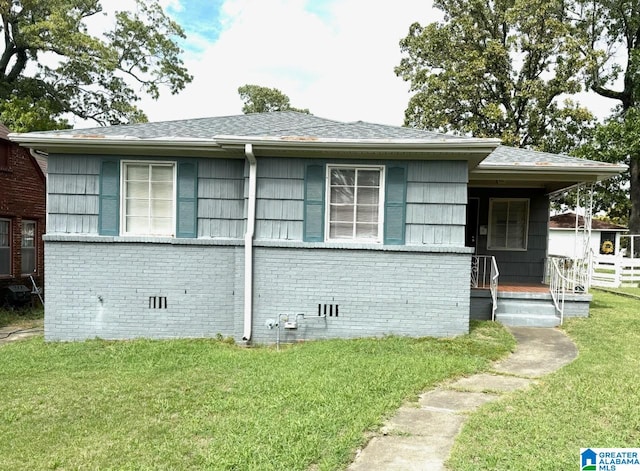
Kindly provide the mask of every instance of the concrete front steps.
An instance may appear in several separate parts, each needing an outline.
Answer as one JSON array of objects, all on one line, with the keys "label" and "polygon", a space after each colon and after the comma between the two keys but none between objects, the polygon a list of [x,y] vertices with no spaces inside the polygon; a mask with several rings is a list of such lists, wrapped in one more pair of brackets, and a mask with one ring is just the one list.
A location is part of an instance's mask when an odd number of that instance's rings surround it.
[{"label": "concrete front steps", "polygon": [[[555,327],[561,324],[560,316],[556,311],[548,288],[543,285],[533,285],[529,287],[506,286],[498,289],[497,307],[495,320],[509,326]],[[491,294],[488,289],[471,289],[470,302],[470,311],[471,319],[492,320],[492,305]],[[573,317],[587,317],[589,313],[589,306],[593,295],[582,293],[565,293],[564,318]]]},{"label": "concrete front steps", "polygon": [[511,326],[548,327],[555,327],[560,325],[561,321],[560,317],[556,310],[552,299],[550,293],[524,293],[498,292],[498,306],[495,315],[496,320],[504,325]]}]

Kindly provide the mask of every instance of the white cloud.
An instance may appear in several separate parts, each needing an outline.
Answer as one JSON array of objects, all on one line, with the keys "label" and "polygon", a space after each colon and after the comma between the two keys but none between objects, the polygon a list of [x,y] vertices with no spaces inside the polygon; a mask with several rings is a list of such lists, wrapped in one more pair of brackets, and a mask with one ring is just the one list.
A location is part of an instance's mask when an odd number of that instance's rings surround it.
[{"label": "white cloud", "polygon": [[[293,107],[307,108],[316,115],[343,121],[361,120],[401,126],[409,98],[408,85],[394,74],[394,67],[399,64],[401,57],[399,41],[406,36],[413,21],[423,24],[442,19],[441,13],[431,7],[431,2],[423,0],[396,0],[389,2],[360,0],[224,0],[219,8],[215,28],[221,33],[215,42],[200,33],[203,21],[202,14],[190,22],[182,19],[182,26],[189,34],[185,63],[194,80],[180,95],[172,96],[165,89],[157,102],[143,96],[140,105],[152,121],[241,114],[242,103],[237,92],[238,87],[247,84],[277,88],[290,97]],[[206,0],[160,0],[163,6],[185,18],[193,12],[199,12]],[[580,100],[599,116],[605,116],[612,102],[584,93]],[[102,5],[110,12],[134,7],[133,0],[104,0]],[[211,9],[218,2],[211,0]],[[88,124],[76,123],[80,128]]]},{"label": "white cloud", "polygon": [[[227,0],[221,8],[222,31],[217,41],[207,46],[201,54],[187,56],[186,63],[195,80],[179,96],[163,95],[157,103],[144,100],[143,106],[152,121],[241,113],[242,104],[237,92],[238,87],[248,83],[277,88],[289,96],[293,106],[307,108],[316,115],[339,120],[361,120],[400,125],[409,97],[408,86],[392,72],[400,60],[399,40],[407,35],[410,24],[415,21],[426,23],[437,18],[425,0],[397,0],[392,3],[361,0],[336,0],[323,5],[323,15],[318,15],[305,10],[305,2],[300,0]],[[186,9],[187,1],[183,0],[182,7]]]}]

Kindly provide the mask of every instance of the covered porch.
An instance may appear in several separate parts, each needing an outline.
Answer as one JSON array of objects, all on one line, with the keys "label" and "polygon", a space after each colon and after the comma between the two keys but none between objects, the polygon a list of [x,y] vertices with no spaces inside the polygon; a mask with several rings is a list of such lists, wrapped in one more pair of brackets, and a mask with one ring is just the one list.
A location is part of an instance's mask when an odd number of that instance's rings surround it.
[{"label": "covered porch", "polygon": [[551,327],[561,325],[565,317],[588,316],[591,297],[589,293],[590,260],[584,256],[573,259],[550,257],[548,248],[550,201],[552,197],[573,188],[584,186],[590,189],[591,185],[626,170],[626,166],[607,164],[523,149],[511,149],[500,147],[479,167],[470,170],[469,177],[466,229],[466,245],[475,249],[472,257],[470,307],[472,319],[492,319],[508,325]]}]

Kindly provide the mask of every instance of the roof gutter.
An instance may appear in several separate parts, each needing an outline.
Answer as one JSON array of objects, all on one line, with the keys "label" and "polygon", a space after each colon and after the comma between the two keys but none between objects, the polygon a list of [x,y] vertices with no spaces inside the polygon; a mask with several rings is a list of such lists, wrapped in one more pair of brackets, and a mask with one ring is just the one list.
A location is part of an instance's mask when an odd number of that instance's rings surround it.
[{"label": "roof gutter", "polygon": [[545,178],[554,175],[564,175],[568,173],[574,176],[589,176],[594,177],[596,181],[603,180],[619,174],[627,170],[628,166],[623,164],[589,165],[586,163],[579,166],[575,165],[499,165],[487,164],[483,162],[480,166],[474,169],[470,173],[470,179],[492,179],[497,176],[512,177],[524,177],[537,175],[541,178]]},{"label": "roof gutter", "polygon": [[347,153],[366,152],[438,154],[462,154],[473,156],[473,160],[477,159],[482,160],[500,145],[500,141],[496,139],[459,138],[437,139],[349,139],[321,138],[301,136],[266,137],[260,136],[253,137],[240,136],[218,135],[213,137],[217,144],[226,149],[236,148],[250,142],[254,146],[254,150],[283,151],[312,151],[318,149],[331,152],[340,151]]},{"label": "roof gutter", "polygon": [[112,137],[101,135],[77,135],[51,136],[31,133],[21,134],[9,134],[10,139],[24,147],[32,148],[45,153],[51,153],[80,152],[85,151],[92,152],[123,153],[132,152],[156,153],[160,155],[189,152],[197,154],[209,155],[213,151],[222,151],[221,147],[212,139],[186,139],[172,138],[142,139],[124,136]]},{"label": "roof gutter", "polygon": [[580,170],[586,172],[595,172],[599,171],[605,173],[617,174],[627,169],[627,165],[622,163],[614,164],[605,163],[592,165],[594,161],[587,161],[586,159],[584,164],[580,164],[580,166],[572,165],[548,164],[544,163],[538,164],[512,164],[508,165],[502,164],[496,164],[483,162],[481,166],[474,171],[474,173],[482,174],[489,173],[496,171],[506,173],[517,173],[523,170],[539,172],[563,172],[568,170],[573,171]]},{"label": "roof gutter", "polygon": [[256,198],[257,176],[257,161],[253,151],[253,147],[250,142],[245,145],[245,153],[249,166],[249,185],[248,200],[247,221],[244,246],[244,260],[245,264],[244,271],[244,332],[242,340],[247,342],[251,341],[252,329],[253,279],[253,239],[255,231]]}]

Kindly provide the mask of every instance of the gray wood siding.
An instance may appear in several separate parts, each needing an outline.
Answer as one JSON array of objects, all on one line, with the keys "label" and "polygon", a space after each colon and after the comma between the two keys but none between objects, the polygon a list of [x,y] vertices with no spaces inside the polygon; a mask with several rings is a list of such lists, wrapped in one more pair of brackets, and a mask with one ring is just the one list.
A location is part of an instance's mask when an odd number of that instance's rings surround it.
[{"label": "gray wood siding", "polygon": [[[408,162],[408,169],[406,219],[406,245],[445,245],[464,246],[467,172],[466,162],[454,161],[429,161],[427,162]],[[256,239],[269,240],[303,240],[304,197],[304,177],[305,159],[293,159],[263,158],[258,160],[257,202],[256,213]],[[389,164],[381,161],[357,162],[358,163]]]},{"label": "gray wood siding", "polygon": [[[459,161],[427,161],[423,162],[407,162],[406,245],[435,245],[464,246],[467,170],[467,163]],[[50,155],[48,233],[68,233],[97,234],[98,230],[100,156]],[[303,241],[304,193],[304,174],[306,159],[258,157],[258,166],[255,239]],[[248,191],[248,165],[244,159],[201,159],[198,164],[198,238],[242,238],[245,234]],[[381,161],[358,161],[357,163],[389,164]]]},{"label": "gray wood siding", "polygon": [[246,208],[245,195],[244,160],[200,160],[198,166],[198,237],[211,238],[242,238],[245,231],[245,220]]},{"label": "gray wood siding", "polygon": [[100,158],[82,155],[72,155],[50,154],[48,161],[48,170],[47,233],[98,234],[98,216],[99,204],[98,200],[99,186]]},{"label": "gray wood siding", "polygon": [[462,161],[426,161],[422,162],[409,162],[408,167],[406,218],[406,245],[439,245],[460,246],[464,245],[467,192],[467,163]]},{"label": "gray wood siding", "polygon": [[288,240],[303,241],[304,194],[304,178],[305,160],[297,159],[262,158],[258,160],[257,175],[256,227],[255,238],[262,240]]},{"label": "gray wood siding", "polygon": [[527,251],[487,250],[487,235],[478,236],[477,254],[494,255],[500,273],[499,282],[510,282],[541,283],[544,275],[544,266],[547,254],[549,203],[548,197],[540,190],[528,189],[469,189],[470,196],[480,197],[479,218],[479,225],[488,226],[489,198],[529,198],[529,221],[527,247]]}]

